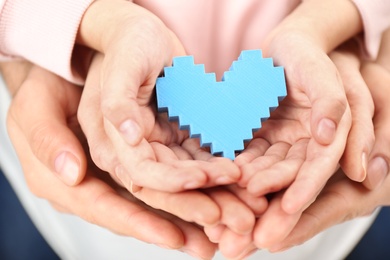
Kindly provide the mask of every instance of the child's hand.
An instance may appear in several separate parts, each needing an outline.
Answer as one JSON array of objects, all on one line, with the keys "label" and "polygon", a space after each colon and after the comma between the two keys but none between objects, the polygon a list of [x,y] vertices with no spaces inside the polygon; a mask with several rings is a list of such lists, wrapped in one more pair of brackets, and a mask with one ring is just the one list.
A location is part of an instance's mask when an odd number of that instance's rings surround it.
[{"label": "child's hand", "polygon": [[254,241],[257,247],[266,249],[285,238],[295,225],[304,209],[310,205],[327,181],[337,168],[338,162],[343,152],[350,125],[349,107],[339,124],[335,140],[329,145],[325,146],[317,143],[311,133],[309,120],[311,108],[297,105],[289,95],[274,112],[269,120],[263,124],[263,128],[260,130],[244,152],[237,157],[236,163],[249,162],[240,165],[243,172],[243,178],[239,185],[245,186],[253,196],[262,196],[272,193],[278,193],[272,197],[266,212],[257,221],[254,231]]},{"label": "child's hand", "polygon": [[276,37],[274,42],[270,43],[267,53],[272,56],[279,65],[284,65],[287,79],[287,96],[264,124],[260,131],[254,134],[254,138],[243,153],[237,157],[236,162],[241,168],[244,176],[239,184],[246,186],[253,195],[263,195],[283,189],[287,189],[282,201],[282,208],[286,213],[293,214],[304,209],[316,196],[336,169],[343,152],[351,125],[351,115],[341,78],[337,69],[326,53],[303,34],[292,33]]},{"label": "child's hand", "polygon": [[[177,126],[168,122],[166,117],[156,112],[154,93],[155,82],[163,67],[170,64],[174,56],[185,54],[183,47],[177,37],[155,16],[148,11],[130,2],[124,1],[107,1],[103,0],[94,2],[86,13],[80,26],[79,41],[103,53],[104,57],[99,66],[90,70],[80,106],[79,119],[91,148],[91,154],[96,164],[104,170],[110,172],[116,180],[121,179],[126,187],[137,185],[170,192],[235,182],[241,176],[238,168],[226,158],[215,158],[207,162],[188,160],[179,160],[175,152],[183,141],[189,137],[183,132],[178,130]],[[106,158],[107,151],[112,152]],[[105,12],[109,7],[110,13]]]},{"label": "child's hand", "polygon": [[[196,223],[202,226],[211,226],[221,223],[238,233],[247,232],[253,228],[254,222],[254,216],[252,212],[245,204],[232,196],[229,200],[225,195],[219,201],[219,196],[213,196],[217,191],[204,192],[197,190],[171,192],[173,184],[180,183],[173,170],[162,171],[167,168],[163,163],[170,165],[170,161],[176,164],[185,163],[200,172],[203,170],[215,175],[227,172],[239,173],[238,168],[233,162],[225,158],[216,158],[208,152],[199,149],[199,142],[194,139],[183,138],[180,142],[176,143],[176,125],[172,125],[161,115],[156,115],[156,117],[164,127],[156,130],[160,133],[156,138],[164,138],[165,134],[171,136],[167,146],[159,142],[151,142],[150,146],[154,154],[158,155],[157,162],[163,170],[153,169],[139,169],[131,174],[125,172],[102,125],[102,115],[99,106],[100,90],[96,88],[103,56],[97,54],[92,63],[80,103],[79,115],[90,146],[99,145],[97,149],[104,158],[94,160],[103,164],[97,165],[108,172],[119,184],[125,187],[136,197],[150,206],[173,214],[187,221]],[[130,147],[119,138],[122,145],[122,153],[126,154]],[[140,178],[139,182],[145,182],[144,188],[134,185],[134,177]],[[233,207],[239,212],[233,215],[226,214],[226,210]],[[146,160],[142,165],[147,168],[149,164],[157,163]],[[142,153],[144,147],[135,147],[136,151]],[[206,184],[217,184],[211,179]],[[229,182],[229,179],[223,179],[221,183]],[[159,185],[167,185],[160,189]]]}]

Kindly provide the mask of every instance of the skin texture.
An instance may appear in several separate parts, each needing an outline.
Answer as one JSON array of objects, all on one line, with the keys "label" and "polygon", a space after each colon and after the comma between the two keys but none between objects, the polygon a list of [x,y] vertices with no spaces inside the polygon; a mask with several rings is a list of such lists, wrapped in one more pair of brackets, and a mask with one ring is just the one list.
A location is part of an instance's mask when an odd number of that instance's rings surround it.
[{"label": "skin texture", "polygon": [[[90,109],[90,101],[86,98],[82,98],[78,115],[81,126],[90,144],[92,157],[95,163],[102,169],[109,172],[117,180],[127,187],[136,185],[164,191],[175,192],[191,189],[232,183],[237,181],[240,177],[239,168],[226,158],[216,158],[206,161],[180,160],[174,154],[173,148],[179,146],[184,140],[188,139],[188,134],[178,130],[176,125],[169,124],[166,118],[157,114],[153,98],[155,81],[164,66],[169,65],[173,57],[185,54],[183,47],[177,38],[158,18],[148,11],[130,2],[124,1],[108,1],[102,0],[92,4],[85,14],[79,30],[78,41],[96,50],[101,51],[104,55],[97,81],[93,85],[88,83],[85,87],[87,94],[96,94],[95,110]],[[106,158],[105,148],[110,145],[115,151],[115,158]],[[103,117],[92,120],[97,108],[101,113]],[[100,16],[108,9],[113,11],[102,17]],[[117,30],[109,30],[107,26]],[[100,24],[95,24],[98,19]],[[123,57],[133,57],[128,59]]]},{"label": "skin texture", "polygon": [[[216,225],[221,221],[230,228],[240,233],[247,232],[253,228],[254,222],[254,215],[250,209],[243,203],[239,200],[235,200],[222,199],[222,202],[210,196],[218,191],[214,190],[207,190],[207,195],[203,192],[194,190],[177,192],[177,193],[145,187],[135,189],[131,186],[132,180],[130,176],[126,174],[120,173],[116,175],[118,182],[132,192],[134,196],[140,199],[149,205],[166,211],[176,215],[187,221],[192,221],[204,226]],[[174,161],[191,163],[194,159],[198,159],[198,166],[204,163],[204,168],[208,167],[210,172],[223,170],[223,167],[228,167],[234,163],[230,162],[226,164],[220,163],[221,167],[211,167],[206,164],[209,161],[214,162],[215,166],[217,161],[227,161],[227,159],[204,156],[205,152],[201,152],[197,151],[198,143],[190,139],[182,140],[182,145],[179,143],[168,144],[174,149],[169,149],[157,140],[149,143],[160,162],[165,162]],[[92,63],[80,103],[79,113],[83,113],[84,108],[88,113],[84,115],[88,122],[88,126],[83,128],[91,127],[91,129],[104,129],[104,126],[100,123],[104,120],[99,107],[100,90],[94,86],[98,86],[99,75],[100,69],[103,64],[103,55],[97,55]],[[98,144],[103,144],[101,151],[105,152],[104,158],[111,156],[111,161],[115,161],[115,151],[104,131],[100,131],[99,135],[96,138]],[[154,171],[152,176],[144,176],[152,182],[167,181],[166,179],[175,178],[172,172],[164,173]],[[238,214],[230,215],[223,217],[225,208],[234,207],[242,210],[237,210]],[[156,118],[160,125],[165,124],[166,128],[170,127],[166,117],[160,119]],[[124,154],[131,153],[131,149],[126,144],[121,148]],[[167,131],[163,131],[157,126],[157,136],[162,137]],[[138,147],[136,151],[142,152],[142,147]],[[194,208],[197,208],[196,214],[192,213]],[[146,174],[143,170],[138,174]],[[152,110],[152,106],[145,109]],[[88,139],[88,132],[84,131]],[[122,140],[118,137],[118,143]],[[101,140],[106,140],[105,144]],[[174,125],[171,127],[178,127]]]},{"label": "skin texture", "polygon": [[[364,69],[362,73],[366,81],[360,76],[358,60],[349,47],[329,55],[329,51],[361,30],[361,24],[357,11],[349,1],[306,1],[272,32],[263,45],[266,55],[272,56],[278,65],[285,66],[289,95],[248,145],[246,150],[234,162],[212,156],[187,136],[154,110],[153,89],[155,79],[173,57],[184,53],[184,49],[174,34],[151,13],[128,2],[102,0],[92,4],[83,18],[78,37],[78,42],[103,53],[100,57],[96,56],[91,66],[83,93],[72,85],[37,67],[33,67],[12,103],[8,125],[30,186],[34,193],[51,201],[58,209],[78,215],[89,221],[118,232],[121,223],[130,227],[123,233],[162,246],[182,250],[202,258],[210,258],[216,248],[198,227],[186,222],[190,221],[201,225],[211,241],[219,243],[219,249],[227,258],[241,258],[249,254],[257,247],[276,251],[301,243],[325,228],[353,216],[366,214],[379,205],[385,204],[383,187],[388,170],[388,157],[383,144],[389,139],[384,131],[386,124],[386,106],[371,82],[373,73],[386,73],[384,69]],[[310,214],[316,214],[330,202],[344,205],[345,200],[336,201],[338,192],[355,203],[361,195],[370,195],[365,206],[347,207],[345,212],[329,211],[328,215],[318,215],[322,222],[311,222]],[[103,172],[91,166],[80,142],[76,137],[80,131],[78,121],[87,139],[92,159]],[[332,177],[341,158],[342,167],[349,178],[363,182],[365,186],[376,189],[371,192],[345,178]],[[149,219],[146,223],[150,229],[140,230],[133,223],[125,222],[129,215]],[[116,223],[102,210],[113,206],[121,212]],[[178,216],[183,220],[141,204],[122,187],[147,204]],[[28,100],[43,99],[36,111],[29,111]],[[49,173],[45,182],[37,182],[36,174]],[[172,231],[155,237],[157,226]],[[98,16],[112,4],[113,11],[105,16]],[[187,206],[189,200],[199,210],[196,214]],[[322,13],[324,23],[318,24],[318,16],[317,7]],[[302,234],[307,226],[313,226],[312,233]],[[381,66],[386,63],[383,57],[376,62]],[[380,141],[374,144],[373,131]],[[372,96],[371,100],[365,81],[369,85]],[[43,189],[53,184],[56,189]],[[276,224],[279,228],[277,233],[272,229]],[[130,61],[121,57],[135,57]],[[35,86],[43,86],[39,93]],[[77,185],[74,190],[66,185]],[[128,42],[132,42],[133,48],[128,48]],[[57,174],[63,184],[53,176]]]}]

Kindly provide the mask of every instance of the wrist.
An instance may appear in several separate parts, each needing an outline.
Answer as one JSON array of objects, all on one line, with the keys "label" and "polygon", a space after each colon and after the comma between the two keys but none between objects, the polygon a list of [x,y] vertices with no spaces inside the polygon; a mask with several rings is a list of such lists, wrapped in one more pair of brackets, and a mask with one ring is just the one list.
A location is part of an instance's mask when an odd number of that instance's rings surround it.
[{"label": "wrist", "polygon": [[76,40],[77,43],[88,47],[103,53],[116,42],[123,38],[127,35],[126,30],[135,27],[141,21],[147,20],[151,18],[157,21],[158,19],[148,11],[140,6],[135,4],[131,1],[117,0],[99,0],[90,5],[85,14],[80,24]]},{"label": "wrist", "polygon": [[32,67],[32,65],[30,62],[22,60],[18,60],[20,61],[16,61],[4,62],[0,63],[0,71],[6,84],[8,90],[11,95],[11,96],[15,96],[16,93],[26,78],[30,71]]},{"label": "wrist", "polygon": [[286,34],[291,36],[295,34],[302,37],[320,47],[324,52],[328,53],[342,43],[353,36],[361,32],[363,26],[359,12],[353,2],[348,0],[330,0],[326,1],[314,0],[307,0],[302,2],[299,6],[276,27],[267,38],[264,44],[266,48],[271,45],[274,40],[282,35]]}]

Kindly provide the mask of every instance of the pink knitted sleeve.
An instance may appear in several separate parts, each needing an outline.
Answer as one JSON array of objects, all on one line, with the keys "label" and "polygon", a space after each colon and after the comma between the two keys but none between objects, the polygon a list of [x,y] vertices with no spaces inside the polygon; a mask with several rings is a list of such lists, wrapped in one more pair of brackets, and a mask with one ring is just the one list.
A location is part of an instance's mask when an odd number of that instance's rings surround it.
[{"label": "pink knitted sleeve", "polygon": [[79,64],[85,64],[85,55],[89,55],[89,51],[74,50],[75,40],[80,21],[85,11],[93,0],[70,0],[64,1],[42,0],[4,0],[0,2],[1,13],[0,16],[0,52],[2,59],[11,58],[24,58],[61,76],[77,84],[83,84],[82,72],[78,71],[79,66],[72,67],[72,55],[74,52],[73,62]]},{"label": "pink knitted sleeve", "polygon": [[366,56],[367,54],[371,59],[376,58],[379,48],[382,34],[386,28],[390,27],[390,0],[353,0],[353,1],[359,10],[363,21],[364,31],[364,40]]}]

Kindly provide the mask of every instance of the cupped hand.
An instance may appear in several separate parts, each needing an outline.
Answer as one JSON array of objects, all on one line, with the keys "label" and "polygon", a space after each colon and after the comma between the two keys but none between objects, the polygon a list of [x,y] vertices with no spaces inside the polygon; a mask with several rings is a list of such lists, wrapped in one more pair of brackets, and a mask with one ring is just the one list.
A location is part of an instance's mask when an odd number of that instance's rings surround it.
[{"label": "cupped hand", "polygon": [[[254,241],[257,247],[267,248],[284,239],[295,225],[304,209],[312,203],[337,168],[343,153],[351,126],[351,113],[341,78],[337,68],[325,52],[304,35],[297,33],[289,33],[275,36],[275,40],[266,48],[266,53],[274,58],[276,63],[285,67],[288,94],[258,132],[254,134],[254,138],[247,147],[235,160],[236,164],[240,166],[243,176],[239,183],[242,187],[246,187],[250,193],[256,196],[262,196],[272,193],[278,193],[271,201],[267,211],[258,219],[254,231]],[[273,227],[278,226],[277,232]]]},{"label": "cupped hand", "polygon": [[[90,148],[101,152],[97,161],[103,162],[98,166],[110,173],[117,183],[126,188],[136,197],[148,205],[175,215],[188,222],[194,222],[202,226],[211,226],[221,223],[238,233],[247,232],[253,228],[254,222],[254,215],[241,200],[235,199],[228,200],[224,192],[218,192],[222,195],[215,195],[218,191],[188,190],[171,190],[167,187],[159,189],[160,185],[165,182],[180,183],[179,177],[171,170],[167,170],[173,163],[178,164],[184,162],[189,166],[217,175],[226,172],[239,172],[237,166],[227,159],[214,157],[208,152],[200,149],[198,140],[187,138],[178,143],[172,142],[167,146],[159,141],[150,141],[149,145],[152,150],[153,154],[157,155],[156,161],[142,159],[140,167],[131,171],[124,167],[109,138],[104,130],[102,113],[99,109],[100,88],[96,88],[99,74],[103,56],[97,54],[92,63],[80,103],[79,116],[84,127]],[[166,133],[168,139],[173,141],[175,137],[169,137],[168,133],[174,135],[177,127],[166,120],[165,115],[156,115],[156,132],[163,132],[158,137],[161,141]],[[145,146],[138,147],[132,151],[118,135],[117,142],[122,143],[121,154],[129,153],[135,155],[144,153]],[[228,176],[221,175],[222,180],[209,181],[208,184],[223,184],[231,181]],[[240,209],[240,213],[226,216],[225,211],[229,208]],[[160,166],[149,172],[142,171],[142,167],[153,167],[157,162]],[[155,109],[151,106],[146,113],[152,113]],[[141,187],[136,184],[147,183]],[[193,182],[190,178],[188,181]]]},{"label": "cupped hand", "polygon": [[[74,90],[75,86],[49,72],[37,66],[32,66],[27,75],[23,83],[18,88],[14,97],[8,114],[8,118],[19,130],[27,141],[29,146],[35,157],[41,161],[45,166],[65,183],[70,186],[77,185],[84,178],[86,167],[86,158],[82,147],[68,125],[76,120],[76,112],[81,93]],[[14,130],[10,128],[11,138]],[[60,139],[57,133],[61,133]]]},{"label": "cupped hand", "polygon": [[343,156],[340,161],[340,165],[344,173],[348,176],[358,175],[364,177],[358,181],[365,181],[362,183],[367,184],[367,179],[371,179],[368,173],[368,163],[375,141],[373,116],[374,114],[374,104],[372,96],[360,70],[361,63],[359,49],[356,42],[351,40],[332,52],[330,56],[340,73],[351,111],[352,117],[352,124]]},{"label": "cupped hand", "polygon": [[[164,66],[170,65],[174,56],[184,55],[185,51],[178,38],[154,15],[142,7],[126,1],[103,1],[94,2],[87,11],[81,24],[79,35],[80,41],[104,54],[103,59],[91,66],[79,110],[79,119],[90,146],[93,159],[100,168],[113,174],[114,178],[123,180],[125,186],[136,185],[164,191],[174,192],[216,185],[234,183],[240,176],[239,170],[229,159],[215,158],[209,161],[178,160],[174,150],[189,136],[186,132],[178,130],[178,126],[168,122],[166,116],[157,113],[154,97],[154,88],[156,80]],[[111,10],[108,16],[115,19],[102,18],[98,23],[95,18],[101,13],[106,14],[107,7]],[[106,148],[113,153],[107,158]]]},{"label": "cupped hand", "polygon": [[376,62],[365,62],[360,70],[369,88],[375,104],[375,114],[373,118],[375,129],[375,144],[368,158],[367,177],[363,183],[368,189],[374,189],[381,186],[381,185],[389,173],[390,157],[390,151],[388,148],[390,144],[390,138],[388,134],[388,130],[390,125],[390,120],[387,119],[390,117],[390,109],[386,100],[386,93],[390,92],[389,83],[390,85],[390,33],[390,29],[387,29],[382,36],[382,41]]},{"label": "cupped hand", "polygon": [[[390,92],[390,65],[388,61],[390,57],[390,49],[388,44],[390,40],[390,29],[384,35],[378,57],[375,62],[364,62],[361,68],[361,75],[356,75],[356,62],[349,52],[345,53],[345,49],[337,54],[335,62],[344,61],[345,69],[350,72],[350,83],[355,82],[354,86],[357,90],[351,90],[357,101],[362,93],[366,94],[366,90],[360,88],[361,84],[360,77],[364,78],[375,106],[374,114],[372,120],[374,128],[375,141],[368,157],[367,177],[362,184],[353,182],[345,177],[344,173],[340,171],[332,178],[312,205],[304,211],[297,224],[288,236],[282,241],[270,248],[274,251],[284,250],[295,245],[301,244],[327,228],[354,218],[371,214],[377,207],[390,205],[389,194],[390,179],[389,174],[389,163],[390,153],[388,148],[390,144],[390,135],[388,130],[390,126],[390,106],[385,94]],[[360,120],[371,114],[370,106],[366,106],[367,111],[362,112],[353,117],[357,117],[355,123],[362,127],[360,133],[366,132],[370,138],[370,123],[366,122],[366,129]],[[361,108],[355,107],[360,110],[369,103],[369,99],[361,97]],[[357,141],[356,147],[362,147],[362,142]],[[358,136],[359,130],[354,134]],[[344,57],[338,56],[344,54]],[[352,108],[352,99],[350,103]]]},{"label": "cupped hand", "polygon": [[[209,259],[214,255],[216,246],[208,240],[204,233],[199,227],[164,212],[151,208],[133,197],[124,189],[120,187],[106,174],[93,165],[90,160],[88,164],[82,145],[86,143],[76,118],[77,109],[82,89],[66,82],[62,79],[38,67],[34,67],[25,81],[18,91],[11,105],[7,123],[8,130],[24,171],[26,180],[31,190],[34,194],[47,200],[54,206],[62,211],[79,216],[87,221],[101,226],[121,235],[130,236],[143,241],[167,248],[178,249],[200,258]],[[80,167],[77,174],[78,186],[70,187],[54,176],[55,168],[51,159],[64,150],[71,151],[73,156],[79,160]],[[66,175],[68,170],[72,171],[73,167],[64,167]],[[42,158],[41,153],[46,155]]]}]

